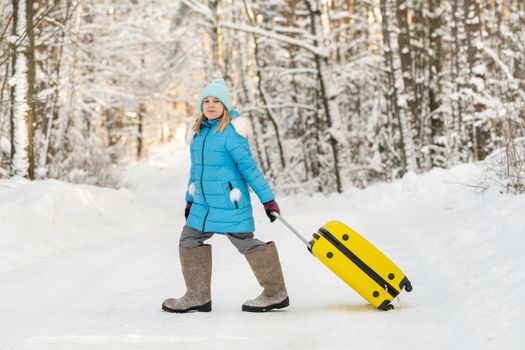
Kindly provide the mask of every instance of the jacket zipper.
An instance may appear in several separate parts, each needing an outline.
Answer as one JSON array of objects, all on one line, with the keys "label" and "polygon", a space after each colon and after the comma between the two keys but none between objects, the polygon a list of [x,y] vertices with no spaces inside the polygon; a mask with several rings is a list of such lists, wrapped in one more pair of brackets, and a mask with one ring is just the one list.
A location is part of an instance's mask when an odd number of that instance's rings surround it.
[{"label": "jacket zipper", "polygon": [[[228,182],[228,184],[230,192],[233,190],[233,187],[231,182]],[[238,201],[235,200],[234,202],[236,210],[237,208],[238,210]]]},{"label": "jacket zipper", "polygon": [[[202,166],[200,182],[201,186],[201,190],[205,201],[207,201],[206,198],[203,187],[203,183],[204,165],[204,153],[205,143],[208,136],[211,128],[209,128],[207,133],[204,139],[202,147],[202,162],[201,166]],[[209,213],[209,207],[208,210],[203,221],[202,230],[200,231],[205,232],[204,229],[207,217]]]},{"label": "jacket zipper", "polygon": [[204,232],[205,224],[206,220],[209,213],[209,208],[204,218],[203,224],[201,232],[203,232],[204,234],[205,230]]}]

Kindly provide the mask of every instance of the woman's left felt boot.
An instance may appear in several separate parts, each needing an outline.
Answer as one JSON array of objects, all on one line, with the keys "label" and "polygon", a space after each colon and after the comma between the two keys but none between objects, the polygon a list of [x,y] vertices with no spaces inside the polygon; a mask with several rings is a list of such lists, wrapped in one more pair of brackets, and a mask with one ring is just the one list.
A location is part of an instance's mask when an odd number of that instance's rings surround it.
[{"label": "woman's left felt boot", "polygon": [[242,311],[253,312],[266,312],[275,309],[280,309],[289,306],[289,300],[276,247],[274,242],[270,242],[263,247],[245,254],[245,256],[255,275],[260,285],[264,288],[261,294],[256,298],[245,302],[242,306]]}]

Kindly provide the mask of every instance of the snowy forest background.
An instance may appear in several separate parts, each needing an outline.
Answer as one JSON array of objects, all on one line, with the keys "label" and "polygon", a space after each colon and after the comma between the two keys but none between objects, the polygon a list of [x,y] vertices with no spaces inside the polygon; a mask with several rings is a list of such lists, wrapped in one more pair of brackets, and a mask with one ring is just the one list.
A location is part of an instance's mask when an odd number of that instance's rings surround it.
[{"label": "snowy forest background", "polygon": [[525,192],[525,0],[320,0],[296,1],[100,0],[0,0],[0,178],[20,176],[32,179],[55,178],[72,182],[119,187],[119,165],[144,156],[152,145],[184,139],[195,118],[199,91],[212,78],[225,77],[237,108],[253,125],[252,148],[258,163],[275,188],[286,193],[341,192],[348,186],[364,187],[379,181],[389,181],[410,172],[423,173],[435,167],[447,168],[460,163],[486,160],[487,176],[497,180],[508,192]]}]

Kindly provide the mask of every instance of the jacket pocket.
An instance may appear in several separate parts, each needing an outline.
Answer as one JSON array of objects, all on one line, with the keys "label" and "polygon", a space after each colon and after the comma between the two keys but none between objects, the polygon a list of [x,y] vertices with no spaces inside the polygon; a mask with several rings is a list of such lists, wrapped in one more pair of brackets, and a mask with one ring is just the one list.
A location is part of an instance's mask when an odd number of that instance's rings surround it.
[{"label": "jacket pocket", "polygon": [[239,203],[242,196],[242,192],[237,188],[233,186],[232,182],[228,182],[222,187],[225,189],[225,193],[227,204],[228,202],[228,207],[238,209],[239,207]]}]

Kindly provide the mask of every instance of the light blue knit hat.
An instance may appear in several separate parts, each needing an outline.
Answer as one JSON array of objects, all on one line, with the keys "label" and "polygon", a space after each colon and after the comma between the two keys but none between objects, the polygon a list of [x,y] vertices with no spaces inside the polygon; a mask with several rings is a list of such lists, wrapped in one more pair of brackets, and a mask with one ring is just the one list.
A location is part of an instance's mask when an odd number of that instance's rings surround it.
[{"label": "light blue knit hat", "polygon": [[223,104],[226,108],[229,113],[233,110],[232,108],[231,101],[228,89],[224,80],[225,79],[215,79],[205,87],[202,91],[200,95],[199,108],[199,115],[202,114],[202,105],[205,98],[210,96],[218,98]]}]

